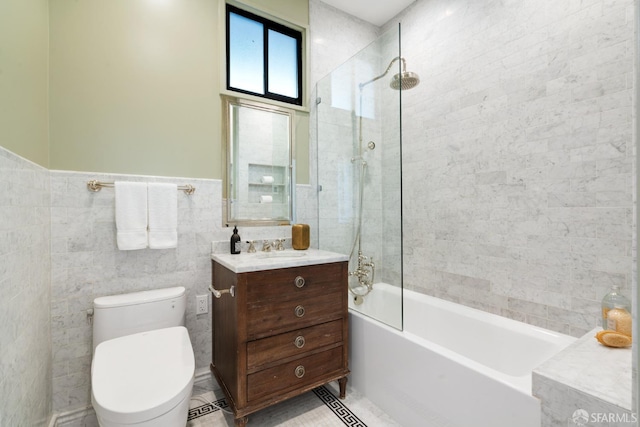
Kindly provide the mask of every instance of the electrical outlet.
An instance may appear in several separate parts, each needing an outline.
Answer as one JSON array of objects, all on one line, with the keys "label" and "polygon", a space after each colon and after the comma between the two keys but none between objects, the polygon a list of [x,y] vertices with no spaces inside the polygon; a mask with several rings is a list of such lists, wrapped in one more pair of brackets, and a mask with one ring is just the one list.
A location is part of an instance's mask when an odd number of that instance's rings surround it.
[{"label": "electrical outlet", "polygon": [[205,314],[209,312],[209,310],[208,295],[199,295],[197,296],[196,297],[196,314]]}]

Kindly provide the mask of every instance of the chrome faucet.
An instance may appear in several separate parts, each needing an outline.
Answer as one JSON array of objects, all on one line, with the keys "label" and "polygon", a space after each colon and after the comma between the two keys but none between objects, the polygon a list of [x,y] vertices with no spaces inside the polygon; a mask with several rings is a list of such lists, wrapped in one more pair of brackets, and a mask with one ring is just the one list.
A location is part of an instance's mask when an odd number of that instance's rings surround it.
[{"label": "chrome faucet", "polygon": [[273,246],[276,251],[285,251],[284,244],[285,239],[277,239],[273,242]]},{"label": "chrome faucet", "polygon": [[264,240],[263,242],[262,251],[265,252],[270,252],[271,250],[271,244],[268,240]]},{"label": "chrome faucet", "polygon": [[249,253],[255,253],[256,251],[254,244],[255,244],[255,241],[247,241],[247,242],[249,245],[249,247],[247,251]]},{"label": "chrome faucet", "polygon": [[371,258],[364,255],[359,250],[358,255],[358,260],[356,270],[349,272],[349,276],[356,276],[360,285],[366,286],[369,292],[371,291],[373,286],[375,274],[375,264]]}]

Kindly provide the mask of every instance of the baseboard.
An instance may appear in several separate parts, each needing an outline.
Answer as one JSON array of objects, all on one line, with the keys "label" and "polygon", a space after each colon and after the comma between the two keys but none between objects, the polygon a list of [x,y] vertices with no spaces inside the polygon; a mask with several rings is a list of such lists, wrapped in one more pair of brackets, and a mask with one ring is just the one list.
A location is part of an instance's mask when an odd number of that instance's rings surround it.
[{"label": "baseboard", "polygon": [[50,422],[49,427],[57,427],[64,426],[69,424],[74,423],[85,418],[89,416],[94,416],[94,411],[91,405],[83,408],[78,408],[60,413],[54,413],[52,417]]},{"label": "baseboard", "polygon": [[[86,407],[78,408],[68,411],[53,414],[47,427],[63,427],[69,424],[74,423],[87,417],[95,417],[94,411],[92,406],[88,406]],[[195,372],[194,379],[194,386],[207,387],[211,388],[212,383],[214,388],[219,388],[209,368],[203,368]]]},{"label": "baseboard", "polygon": [[212,385],[214,390],[219,389],[219,387],[210,369],[207,367],[196,371],[194,381],[194,387],[197,386],[204,387],[208,384]]}]

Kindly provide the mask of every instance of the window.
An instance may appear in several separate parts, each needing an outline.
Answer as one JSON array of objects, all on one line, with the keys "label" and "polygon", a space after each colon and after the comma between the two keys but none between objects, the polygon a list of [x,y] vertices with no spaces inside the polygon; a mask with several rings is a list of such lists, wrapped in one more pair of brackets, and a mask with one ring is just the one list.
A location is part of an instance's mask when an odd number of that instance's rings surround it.
[{"label": "window", "polygon": [[227,89],[302,106],[302,33],[293,29],[227,4],[226,9],[227,73]]}]

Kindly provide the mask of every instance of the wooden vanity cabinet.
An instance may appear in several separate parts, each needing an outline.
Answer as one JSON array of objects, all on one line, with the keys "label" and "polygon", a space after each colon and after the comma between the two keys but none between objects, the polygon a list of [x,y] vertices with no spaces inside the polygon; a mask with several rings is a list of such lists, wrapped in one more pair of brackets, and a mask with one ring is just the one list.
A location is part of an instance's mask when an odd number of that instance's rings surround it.
[{"label": "wooden vanity cabinet", "polygon": [[212,260],[212,283],[215,290],[234,288],[234,296],[222,293],[221,298],[213,298],[212,315],[212,371],[223,390],[234,413],[236,426],[245,426],[249,414],[303,393],[336,379],[340,386],[340,397],[344,399],[348,368],[348,342],[347,261],[242,273],[236,273]]}]

